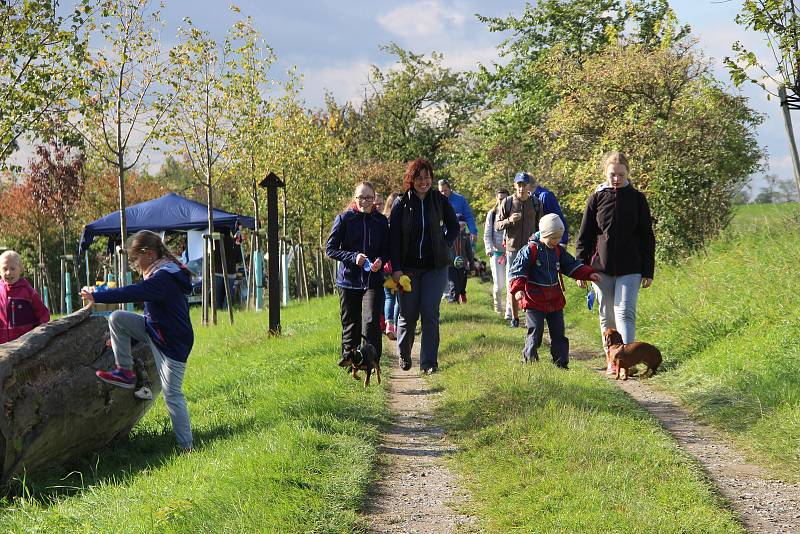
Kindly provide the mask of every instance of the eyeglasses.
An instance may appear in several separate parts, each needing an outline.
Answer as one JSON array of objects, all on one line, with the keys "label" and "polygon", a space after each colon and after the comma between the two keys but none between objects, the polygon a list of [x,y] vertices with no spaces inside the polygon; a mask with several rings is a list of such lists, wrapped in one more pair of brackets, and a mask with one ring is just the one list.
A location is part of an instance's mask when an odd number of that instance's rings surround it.
[{"label": "eyeglasses", "polygon": [[355,199],[362,202],[367,202],[374,201],[375,197],[373,196],[356,196]]}]

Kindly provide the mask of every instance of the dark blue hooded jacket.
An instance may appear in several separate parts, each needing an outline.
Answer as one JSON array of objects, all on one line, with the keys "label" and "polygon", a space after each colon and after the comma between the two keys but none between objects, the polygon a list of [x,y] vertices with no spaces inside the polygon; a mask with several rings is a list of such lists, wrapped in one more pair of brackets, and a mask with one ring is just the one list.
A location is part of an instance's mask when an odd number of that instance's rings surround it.
[{"label": "dark blue hooded jacket", "polygon": [[182,269],[174,263],[170,262],[158,269],[150,277],[135,284],[93,293],[95,302],[108,303],[143,302],[146,327],[149,335],[155,344],[167,357],[180,362],[186,362],[193,345],[194,336],[190,319],[187,295],[191,293],[191,276],[187,269]]},{"label": "dark blue hooded jacket", "polygon": [[376,272],[367,272],[356,264],[356,258],[359,253],[364,253],[372,263],[379,257],[384,264],[389,258],[389,232],[388,221],[384,215],[374,210],[368,214],[354,209],[349,209],[336,216],[326,246],[326,254],[332,259],[339,261],[336,283],[338,287],[348,289],[380,289],[383,283],[383,268]]}]

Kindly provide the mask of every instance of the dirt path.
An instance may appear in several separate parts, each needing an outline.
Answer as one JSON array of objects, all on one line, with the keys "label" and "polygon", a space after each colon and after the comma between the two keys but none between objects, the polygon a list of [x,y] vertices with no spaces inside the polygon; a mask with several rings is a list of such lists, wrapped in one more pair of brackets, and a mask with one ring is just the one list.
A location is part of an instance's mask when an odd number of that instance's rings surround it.
[{"label": "dirt path", "polygon": [[[476,531],[476,519],[453,510],[468,499],[466,493],[459,488],[458,478],[444,466],[444,456],[456,450],[445,438],[444,430],[432,422],[433,398],[436,394],[420,376],[416,367],[407,372],[396,368],[396,357],[392,357],[393,369],[389,378],[390,406],[395,419],[384,435],[379,462],[381,477],[370,490],[367,507],[363,515],[371,533],[443,533]],[[418,353],[412,359],[418,363]]]},{"label": "dirt path", "polygon": [[[741,453],[709,426],[696,422],[688,412],[680,406],[675,398],[634,378],[627,381],[612,381],[648,410],[676,440],[679,446],[697,460],[720,492],[730,503],[748,530],[757,533],[800,533],[800,485],[778,481],[765,469],[747,462]],[[585,355],[575,355],[577,359],[587,359]],[[604,374],[605,368],[596,370]]]}]

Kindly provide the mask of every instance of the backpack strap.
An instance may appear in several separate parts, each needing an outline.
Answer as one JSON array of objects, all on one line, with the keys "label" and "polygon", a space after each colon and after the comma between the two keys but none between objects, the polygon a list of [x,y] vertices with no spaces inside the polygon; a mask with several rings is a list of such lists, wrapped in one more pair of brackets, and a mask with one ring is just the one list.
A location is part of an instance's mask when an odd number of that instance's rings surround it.
[{"label": "backpack strap", "polygon": [[511,213],[511,212],[513,205],[513,195],[509,195],[504,201],[503,207],[503,211],[505,215],[507,219]]},{"label": "backpack strap", "polygon": [[[538,256],[538,252],[537,241],[532,241],[528,244],[530,251],[530,261],[535,262]],[[559,267],[558,275],[559,277],[559,286],[564,293],[565,287],[562,274]],[[560,244],[556,246],[555,251],[556,256],[560,268],[560,259],[562,248]]]}]

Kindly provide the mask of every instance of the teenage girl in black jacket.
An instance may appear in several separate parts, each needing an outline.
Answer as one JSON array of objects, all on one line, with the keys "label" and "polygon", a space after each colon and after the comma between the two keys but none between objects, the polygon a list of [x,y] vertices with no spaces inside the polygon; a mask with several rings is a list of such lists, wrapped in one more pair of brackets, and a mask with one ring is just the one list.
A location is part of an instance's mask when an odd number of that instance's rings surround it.
[{"label": "teenage girl in black jacket", "polygon": [[[576,257],[600,273],[601,281],[593,283],[597,297],[601,332],[607,328],[614,328],[619,331],[625,343],[633,342],[635,338],[636,307],[639,287],[646,288],[652,284],[655,260],[655,240],[649,206],[644,195],[628,182],[629,168],[627,157],[621,152],[611,152],[603,159],[603,171],[606,181],[589,197],[576,243]],[[614,372],[612,361],[607,361],[607,372]],[[585,288],[585,282],[579,281],[580,286]]]}]

